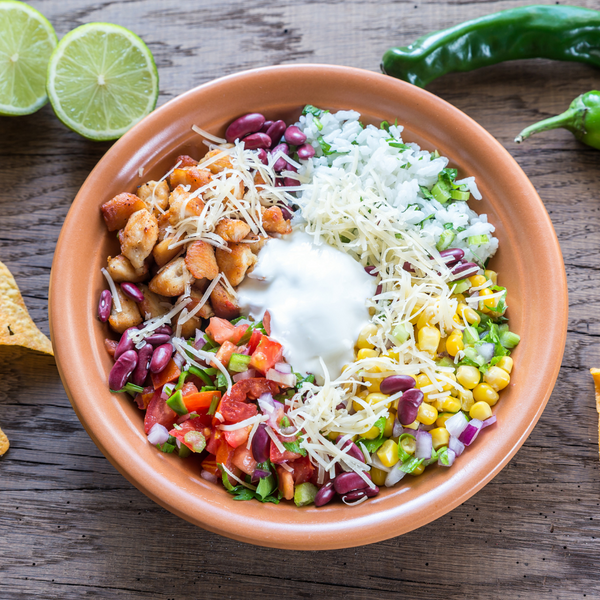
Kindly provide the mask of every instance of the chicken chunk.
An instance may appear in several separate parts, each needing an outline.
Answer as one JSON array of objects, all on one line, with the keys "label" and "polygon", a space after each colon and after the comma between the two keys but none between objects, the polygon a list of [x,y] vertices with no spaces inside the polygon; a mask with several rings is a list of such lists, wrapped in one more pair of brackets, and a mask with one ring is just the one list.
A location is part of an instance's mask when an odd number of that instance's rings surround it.
[{"label": "chicken chunk", "polygon": [[[249,246],[251,250],[254,254],[258,254],[258,253],[267,242],[269,240],[269,236],[260,236],[253,234],[249,234],[245,239],[244,243]],[[252,240],[249,243],[248,240]]]},{"label": "chicken chunk", "polygon": [[162,267],[149,283],[149,289],[153,292],[160,295],[170,297],[183,295],[186,285],[192,281],[192,277],[186,266],[185,261],[183,257],[178,257]]},{"label": "chicken chunk", "polygon": [[215,229],[215,233],[219,235],[227,242],[239,242],[249,234],[251,230],[250,226],[245,222],[241,220],[224,218],[220,220]]},{"label": "chicken chunk", "polygon": [[212,178],[212,172],[207,169],[203,169],[193,166],[195,167],[178,168],[173,171],[169,178],[169,183],[172,189],[174,189],[180,185],[189,185],[190,187],[189,191],[192,192],[209,183]]},{"label": "chicken chunk", "polygon": [[[192,289],[190,293],[190,298],[186,306],[187,310],[190,312],[199,304],[204,294],[198,290]],[[214,315],[214,310],[213,312],[209,299],[206,302],[198,312],[197,315],[204,319],[208,319]]]},{"label": "chicken chunk", "polygon": [[119,255],[115,257],[108,257],[107,270],[112,278],[116,283],[127,282],[137,283],[145,280],[148,273],[148,267],[145,263],[139,269],[135,269],[129,260],[124,255]]},{"label": "chicken chunk", "polygon": [[120,236],[121,248],[122,254],[128,258],[133,266],[137,269],[143,265],[145,260],[151,253],[158,238],[158,226],[156,218],[144,208],[130,216],[128,221]]},{"label": "chicken chunk", "polygon": [[157,221],[159,232],[158,236],[158,240],[163,241],[167,236],[167,229],[170,225],[170,211],[168,210],[164,213],[157,217]]},{"label": "chicken chunk", "polygon": [[182,245],[174,248],[168,248],[173,241],[173,238],[166,238],[156,244],[152,252],[154,258],[157,265],[161,267],[177,256],[182,250]]},{"label": "chicken chunk", "polygon": [[176,160],[174,164],[178,164],[178,168],[191,167],[195,166],[199,163],[197,161],[188,155],[179,155]]},{"label": "chicken chunk", "polygon": [[[195,333],[195,331],[201,327],[201,319],[196,315],[182,323],[181,336],[185,338],[192,337]],[[179,313],[175,319],[174,330],[177,331],[178,324],[181,317],[181,313]]]},{"label": "chicken chunk", "polygon": [[167,209],[169,200],[169,194],[170,192],[168,183],[165,181],[158,182],[151,180],[139,187],[137,191],[137,195],[145,204],[148,211],[158,217]]},{"label": "chicken chunk", "polygon": [[212,246],[206,242],[199,240],[190,245],[187,250],[185,258],[185,262],[189,271],[190,271],[194,278],[199,279],[206,278],[210,280],[214,279],[218,274],[219,269],[215,257],[215,253]]},{"label": "chicken chunk", "polygon": [[134,194],[125,193],[121,193],[105,203],[101,207],[102,215],[109,231],[115,231],[123,228],[127,223],[131,215],[138,211],[146,208],[144,201]]},{"label": "chicken chunk", "polygon": [[[213,174],[217,174],[221,172],[226,169],[232,169],[233,167],[229,154],[223,154],[223,156],[213,162],[207,167]],[[209,160],[213,157],[220,154],[224,151],[220,149],[215,149],[208,152],[203,158],[203,162]]]},{"label": "chicken chunk", "polygon": [[276,206],[271,207],[263,210],[262,215],[263,226],[266,232],[270,233],[287,234],[291,233],[292,230],[290,222],[285,220],[282,212],[280,208]]},{"label": "chicken chunk", "polygon": [[217,265],[230,283],[234,287],[240,284],[243,280],[248,269],[256,263],[257,259],[247,244],[239,243],[231,243],[227,245],[231,251],[229,252],[218,247],[215,253]]},{"label": "chicken chunk", "polygon": [[230,320],[240,316],[240,308],[236,300],[222,284],[218,283],[212,292],[210,297],[212,307],[216,316],[222,318]]},{"label": "chicken chunk", "polygon": [[159,317],[167,313],[171,308],[171,304],[169,298],[157,294],[153,292],[144,284],[139,284],[138,287],[142,292],[144,299],[142,302],[138,303],[138,307],[144,319],[144,320]]},{"label": "chicken chunk", "polygon": [[184,190],[182,186],[177,186],[170,196],[169,201],[169,222],[172,226],[176,226],[180,221],[193,216],[200,216],[204,208],[204,202],[199,198],[195,197],[190,199],[191,193]]},{"label": "chicken chunk", "polygon": [[118,286],[116,289],[121,305],[121,312],[116,311],[114,300],[112,304],[111,313],[109,319],[109,323],[112,329],[118,333],[123,333],[127,328],[139,325],[143,320],[137,305],[134,301],[126,296]]}]

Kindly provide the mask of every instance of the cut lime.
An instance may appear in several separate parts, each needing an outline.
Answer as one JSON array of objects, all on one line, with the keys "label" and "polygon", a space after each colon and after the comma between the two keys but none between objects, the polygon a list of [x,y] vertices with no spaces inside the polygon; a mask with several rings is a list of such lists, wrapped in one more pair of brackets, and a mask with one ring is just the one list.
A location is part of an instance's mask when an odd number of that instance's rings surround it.
[{"label": "cut lime", "polygon": [[89,23],[74,29],[62,39],[53,53],[48,66],[47,89],[50,101],[58,118],[67,126],[84,137],[98,141],[117,139],[154,109],[158,95],[158,74],[151,52],[140,38],[126,28],[107,23]]},{"label": "cut lime", "polygon": [[12,0],[0,0],[0,115],[11,116],[25,115],[35,112],[47,102],[46,85],[46,74],[49,57],[57,44],[57,37],[51,24],[41,13],[26,4]]}]

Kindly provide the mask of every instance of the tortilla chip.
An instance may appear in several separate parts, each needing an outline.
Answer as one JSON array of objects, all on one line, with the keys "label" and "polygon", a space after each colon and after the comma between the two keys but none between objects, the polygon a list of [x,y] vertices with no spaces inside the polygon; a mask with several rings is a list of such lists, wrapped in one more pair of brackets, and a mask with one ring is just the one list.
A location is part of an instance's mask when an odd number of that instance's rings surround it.
[{"label": "tortilla chip", "polygon": [[6,266],[0,261],[0,345],[11,345],[22,346],[38,352],[54,355],[50,340],[39,330],[30,317],[14,278]]},{"label": "tortilla chip", "polygon": [[0,456],[4,455],[6,453],[10,446],[9,441],[5,433],[0,428]]},{"label": "tortilla chip", "polygon": [[594,380],[595,388],[596,408],[599,415],[599,456],[600,454],[600,369],[595,368],[591,368],[590,371]]}]

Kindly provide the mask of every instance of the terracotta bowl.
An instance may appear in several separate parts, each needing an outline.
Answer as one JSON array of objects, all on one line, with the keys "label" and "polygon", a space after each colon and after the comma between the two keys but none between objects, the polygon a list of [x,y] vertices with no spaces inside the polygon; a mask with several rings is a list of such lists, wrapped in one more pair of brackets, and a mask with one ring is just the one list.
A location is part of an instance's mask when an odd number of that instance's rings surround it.
[{"label": "terracotta bowl", "polygon": [[[352,68],[321,65],[296,65],[258,69],[219,79],[189,91],[152,113],[111,148],[88,177],[72,205],[59,238],[51,276],[50,305],[51,334],[60,374],[73,408],[96,445],[127,479],[160,505],[192,523],[237,540],[272,547],[313,550],[358,546],[397,536],[433,521],[469,498],[495,476],[522,445],[542,413],[557,378],[566,337],[567,309],[566,275],[557,239],[549,217],[532,185],[508,152],[485,130],[459,110],[426,91],[386,76]],[[369,122],[396,119],[405,127],[405,138],[448,156],[463,176],[475,176],[485,200],[471,203],[478,212],[485,212],[495,225],[501,248],[491,263],[507,288],[511,329],[521,335],[522,343],[514,353],[515,365],[510,385],[495,408],[498,424],[486,430],[450,469],[435,466],[419,477],[407,477],[398,487],[383,490],[377,497],[352,509],[340,503],[299,509],[289,502],[278,505],[233,501],[223,488],[200,479],[198,463],[158,452],[144,436],[142,414],[126,395],[109,394],[106,378],[113,362],[102,346],[108,329],[95,318],[99,293],[105,286],[100,270],[116,247],[115,236],[107,233],[98,206],[122,191],[132,192],[147,179],[158,179],[172,166],[177,155],[185,152],[199,159],[207,150],[200,137],[191,130],[193,123],[219,136],[234,117],[257,110],[271,119],[293,120],[307,103],[332,109],[356,109]]]}]

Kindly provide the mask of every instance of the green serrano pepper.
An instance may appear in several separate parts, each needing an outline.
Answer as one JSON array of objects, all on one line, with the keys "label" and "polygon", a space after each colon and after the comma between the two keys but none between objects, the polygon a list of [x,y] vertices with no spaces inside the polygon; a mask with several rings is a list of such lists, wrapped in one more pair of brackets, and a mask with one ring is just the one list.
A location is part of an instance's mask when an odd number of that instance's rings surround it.
[{"label": "green serrano pepper", "polygon": [[464,72],[510,60],[537,58],[582,62],[600,68],[600,11],[570,6],[546,6],[538,5],[505,10],[472,20],[422,37],[410,46],[390,49],[383,56],[381,68],[384,73],[423,87],[438,77],[451,72]]},{"label": "green serrano pepper", "polygon": [[600,91],[591,91],[577,97],[571,104],[568,110],[561,114],[534,124],[523,130],[515,140],[518,144],[531,135],[538,132],[558,128],[565,128],[575,135],[578,140],[594,148],[600,149]]}]

